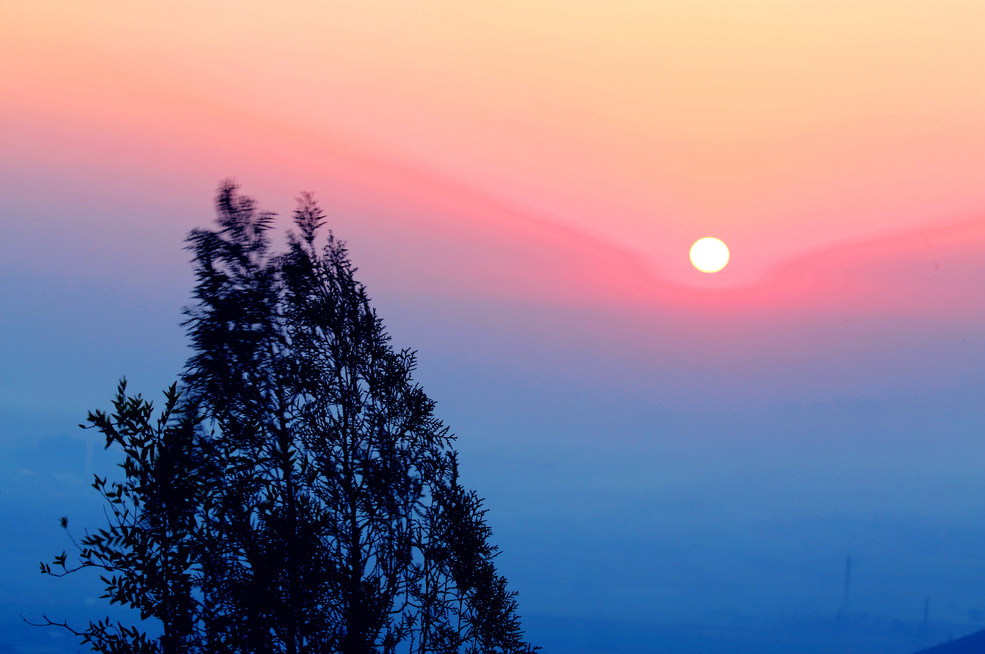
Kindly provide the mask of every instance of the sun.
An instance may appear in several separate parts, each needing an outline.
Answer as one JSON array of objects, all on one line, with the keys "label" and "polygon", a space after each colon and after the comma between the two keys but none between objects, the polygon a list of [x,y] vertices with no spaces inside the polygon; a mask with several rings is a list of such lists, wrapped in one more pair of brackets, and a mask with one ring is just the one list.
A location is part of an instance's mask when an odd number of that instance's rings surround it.
[{"label": "sun", "polygon": [[695,268],[706,273],[714,273],[723,269],[729,261],[729,251],[727,247],[721,240],[711,237],[706,237],[700,239],[693,244],[690,250],[690,259]]}]

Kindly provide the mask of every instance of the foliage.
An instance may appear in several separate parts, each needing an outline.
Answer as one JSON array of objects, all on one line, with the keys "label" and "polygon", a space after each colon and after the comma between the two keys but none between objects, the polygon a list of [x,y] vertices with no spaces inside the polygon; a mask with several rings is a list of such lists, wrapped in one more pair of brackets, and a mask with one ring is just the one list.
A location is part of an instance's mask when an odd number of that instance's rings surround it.
[{"label": "foliage", "polygon": [[[155,421],[152,403],[126,393],[126,381],[122,381],[117,390],[112,416],[101,411],[89,412],[86,428],[96,428],[106,437],[106,448],[115,445],[123,449],[124,482],[111,482],[95,474],[92,486],[104,498],[108,527],[87,534],[77,543],[78,559],[70,568],[66,552],[56,556],[51,564],[41,563],[42,573],[60,577],[87,567],[99,568],[105,589],[102,598],[137,610],[142,620],[154,617],[162,624],[163,634],[156,642],[139,629],[108,620],[92,621],[82,633],[69,628],[94,650],[105,652],[180,652],[188,649],[196,603],[193,594],[194,539],[197,527],[196,509],[207,490],[198,474],[195,422],[178,411],[179,396],[174,384],[165,393],[165,407]],[[67,528],[68,518],[62,518],[62,526]]]},{"label": "foliage", "polygon": [[228,182],[219,190],[217,230],[193,230],[188,239],[196,274],[195,299],[185,322],[194,352],[184,371],[181,397],[172,385],[160,418],[152,420],[153,406],[119,388],[112,415],[92,413],[88,421],[123,449],[125,482],[109,484],[97,477],[94,484],[110,507],[110,526],[81,540],[78,567],[67,568],[65,553],[41,571],[59,575],[86,567],[100,567],[110,603],[122,603],[161,623],[162,635],[154,639],[139,629],[93,622],[79,635],[101,652],[178,652],[503,653],[535,651],[523,640],[514,597],[492,562],[496,555],[480,498],[460,485],[452,435],[434,415],[434,404],[413,380],[415,353],[394,348],[350,262],[345,246],[330,233],[320,250],[315,246],[325,216],[309,194],[301,196],[285,253],[271,254],[269,234],[274,219]]}]

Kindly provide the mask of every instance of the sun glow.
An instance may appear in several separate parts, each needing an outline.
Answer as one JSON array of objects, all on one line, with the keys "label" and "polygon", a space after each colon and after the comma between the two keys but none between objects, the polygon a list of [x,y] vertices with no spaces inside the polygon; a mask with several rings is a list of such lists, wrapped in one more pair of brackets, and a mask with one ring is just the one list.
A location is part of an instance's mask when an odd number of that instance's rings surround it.
[{"label": "sun glow", "polygon": [[711,237],[706,237],[698,240],[692,246],[689,254],[692,264],[700,271],[707,273],[714,273],[723,269],[729,261],[729,251],[727,247],[721,240]]}]

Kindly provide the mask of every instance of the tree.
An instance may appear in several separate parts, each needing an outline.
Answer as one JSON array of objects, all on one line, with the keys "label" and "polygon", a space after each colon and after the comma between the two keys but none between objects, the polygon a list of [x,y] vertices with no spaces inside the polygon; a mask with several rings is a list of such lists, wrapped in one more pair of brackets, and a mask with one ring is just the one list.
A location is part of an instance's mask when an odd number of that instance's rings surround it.
[{"label": "tree", "polygon": [[[166,392],[164,409],[155,421],[152,404],[127,393],[125,380],[118,387],[112,416],[102,411],[89,412],[87,428],[96,428],[106,436],[106,448],[115,445],[123,449],[124,482],[111,482],[95,474],[93,485],[107,505],[108,526],[82,538],[80,544],[72,540],[78,551],[77,562],[70,568],[65,551],[50,564],[41,563],[41,573],[60,577],[92,566],[106,573],[100,577],[106,588],[102,598],[136,609],[142,620],[157,618],[163,633],[155,642],[143,630],[107,620],[91,621],[85,631],[74,630],[64,622],[56,623],[44,618],[46,625],[56,624],[72,631],[94,650],[104,652],[162,652],[166,654],[191,651],[195,602],[193,595],[193,538],[196,528],[196,510],[205,488],[197,476],[194,421],[178,414],[178,393],[174,384]],[[63,517],[60,524],[67,529],[68,518]]]},{"label": "tree", "polygon": [[[309,193],[301,196],[285,253],[271,254],[269,234],[274,219],[227,182],[217,194],[217,230],[193,230],[188,239],[196,276],[195,303],[185,311],[193,353],[182,376],[181,393],[171,388],[161,418],[152,426],[152,405],[119,389],[114,415],[90,414],[90,423],[124,448],[126,481],[101,491],[113,507],[123,507],[112,526],[81,541],[79,567],[97,566],[114,574],[103,578],[110,600],[131,606],[159,622],[164,633],[156,639],[137,629],[93,623],[81,635],[99,651],[342,653],[507,653],[535,651],[523,638],[514,597],[492,563],[496,554],[480,498],[460,485],[453,436],[434,414],[434,404],[413,380],[415,353],[393,348],[343,245],[330,231],[321,248],[315,247],[325,216]],[[64,554],[54,561],[67,574]]]}]

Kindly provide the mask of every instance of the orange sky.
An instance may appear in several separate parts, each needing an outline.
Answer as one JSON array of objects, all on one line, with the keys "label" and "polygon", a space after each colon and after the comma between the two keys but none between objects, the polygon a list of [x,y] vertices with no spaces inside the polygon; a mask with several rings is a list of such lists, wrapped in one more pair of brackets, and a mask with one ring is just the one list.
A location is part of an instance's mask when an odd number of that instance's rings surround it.
[{"label": "orange sky", "polygon": [[[87,168],[122,166],[138,150],[158,168],[209,170],[206,161],[251,160],[249,171],[318,191],[320,179],[333,179],[378,196],[382,188],[410,205],[451,188],[519,215],[577,230],[636,257],[651,275],[665,283],[733,286],[761,283],[774,269],[817,251],[971,224],[965,238],[980,239],[985,197],[985,8],[980,0],[825,2],[778,0],[667,2],[448,2],[383,2],[12,2],[0,8],[0,147],[25,162],[85,161]],[[706,234],[721,237],[733,249],[731,265],[711,282],[688,267],[686,255],[690,242]],[[460,206],[455,219],[481,220]]]}]

